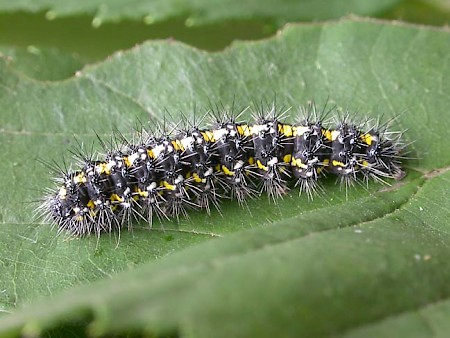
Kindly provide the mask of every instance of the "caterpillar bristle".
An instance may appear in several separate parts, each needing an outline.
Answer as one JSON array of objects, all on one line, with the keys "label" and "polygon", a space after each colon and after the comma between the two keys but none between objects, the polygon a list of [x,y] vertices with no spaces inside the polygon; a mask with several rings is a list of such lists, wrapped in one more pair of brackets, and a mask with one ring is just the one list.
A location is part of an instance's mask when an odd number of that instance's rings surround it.
[{"label": "caterpillar bristle", "polygon": [[[242,207],[251,198],[265,194],[274,202],[294,187],[311,199],[325,192],[320,179],[326,175],[334,175],[346,192],[355,184],[367,185],[371,181],[389,185],[389,179],[402,179],[405,173],[400,166],[409,144],[403,141],[404,131],[391,131],[394,120],[366,119],[356,120],[348,110],[340,114],[335,106],[318,109],[314,101],[300,108],[294,123],[286,123],[288,108],[261,101],[250,114],[254,117],[254,123],[242,120],[249,108],[237,109],[234,102],[230,108],[219,104],[212,105],[206,114],[195,113],[191,118],[180,113],[177,122],[165,120],[146,129],[141,122],[135,134],[129,137],[117,130],[106,140],[96,135],[103,153],[95,153],[93,144],[86,145],[76,139],[76,148],[69,150],[75,160],[75,171],[63,160],[61,165],[55,162],[40,161],[55,175],[56,188],[47,190],[35,214],[58,227],[58,233],[67,232],[73,236],[98,235],[102,233],[119,231],[124,228],[131,230],[136,220],[145,220],[151,228],[156,219],[161,220],[188,218],[190,209],[200,209],[210,213],[212,208],[220,211],[221,200],[226,199],[236,200]],[[203,127],[207,116],[212,117],[209,126]]]}]

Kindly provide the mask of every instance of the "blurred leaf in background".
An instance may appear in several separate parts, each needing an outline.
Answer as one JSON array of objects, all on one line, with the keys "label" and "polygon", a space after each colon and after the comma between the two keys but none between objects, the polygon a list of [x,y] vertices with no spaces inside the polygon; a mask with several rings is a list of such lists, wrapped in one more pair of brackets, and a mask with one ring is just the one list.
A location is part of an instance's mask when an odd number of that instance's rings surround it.
[{"label": "blurred leaf in background", "polygon": [[1,0],[0,5],[0,45],[27,47],[37,45],[41,47],[56,47],[62,51],[77,54],[86,61],[100,60],[117,50],[128,48],[149,39],[160,39],[173,38],[206,50],[221,50],[235,40],[251,40],[264,38],[272,35],[287,22],[337,19],[349,14],[395,19],[399,18],[406,21],[436,25],[448,24],[450,17],[450,10],[447,1],[393,0],[374,1],[370,0],[258,0],[243,1],[229,0],[207,0],[185,1],[178,0],[140,1],[49,1],[35,1],[29,0],[19,1]]}]

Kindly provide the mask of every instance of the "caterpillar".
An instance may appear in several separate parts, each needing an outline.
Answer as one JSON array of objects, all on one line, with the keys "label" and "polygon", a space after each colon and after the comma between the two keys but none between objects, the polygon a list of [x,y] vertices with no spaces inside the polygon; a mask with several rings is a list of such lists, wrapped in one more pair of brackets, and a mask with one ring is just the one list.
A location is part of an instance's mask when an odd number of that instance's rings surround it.
[{"label": "caterpillar", "polygon": [[333,175],[347,188],[355,182],[367,182],[373,180],[387,184],[386,179],[401,179],[404,175],[401,165],[405,145],[402,139],[402,132],[389,131],[390,122],[385,123],[369,120],[359,123],[351,122],[348,111],[343,119],[334,108],[318,112],[314,103],[301,109],[300,118],[294,123],[285,122],[285,113],[272,104],[253,113],[253,122],[239,121],[246,108],[237,113],[232,110],[221,109],[211,110],[212,122],[204,128],[198,123],[184,123],[184,127],[160,128],[155,132],[142,129],[132,143],[119,133],[107,144],[99,138],[104,154],[95,156],[80,150],[74,153],[79,169],[73,170],[55,164],[50,166],[56,174],[55,187],[48,190],[38,208],[38,212],[57,227],[59,232],[65,231],[74,236],[94,235],[132,227],[134,220],[143,219],[151,225],[155,218],[164,219],[187,217],[188,209],[204,209],[209,213],[212,207],[219,209],[221,198],[235,199],[242,206],[248,198],[265,193],[274,201],[288,191],[292,185],[311,199],[321,191],[320,178],[326,175]]}]

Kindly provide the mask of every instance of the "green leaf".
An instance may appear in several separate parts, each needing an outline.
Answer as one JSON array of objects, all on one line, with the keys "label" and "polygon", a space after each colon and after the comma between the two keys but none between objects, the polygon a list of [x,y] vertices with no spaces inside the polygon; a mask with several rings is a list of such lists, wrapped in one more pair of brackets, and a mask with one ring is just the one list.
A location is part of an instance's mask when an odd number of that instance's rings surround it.
[{"label": "green leaf", "polygon": [[344,336],[349,338],[354,337],[378,337],[387,336],[394,331],[398,336],[407,337],[435,337],[440,336],[445,337],[449,331],[449,323],[448,319],[450,314],[449,300],[437,300],[437,302],[433,303],[419,309],[403,313],[403,314],[365,325],[349,332]]},{"label": "green leaf", "polygon": [[399,0],[372,1],[368,0],[295,0],[281,1],[269,0],[244,2],[235,0],[217,1],[182,1],[178,0],[142,1],[40,1],[28,0],[11,2],[0,0],[0,36],[0,44],[26,48],[30,45],[35,46],[55,47],[67,53],[76,53],[89,60],[100,60],[118,50],[129,48],[148,39],[175,39],[208,50],[221,50],[235,40],[256,40],[273,35],[285,22],[303,20],[308,21],[339,17],[351,13],[362,15],[375,15],[395,8]]},{"label": "green leaf", "polygon": [[389,9],[377,17],[388,19],[400,19],[403,21],[419,23],[429,25],[442,26],[450,24],[450,2],[446,0],[410,0],[408,1],[404,1]]},{"label": "green leaf", "polygon": [[42,13],[29,13],[19,12],[8,13],[0,12],[0,32],[6,32],[0,35],[0,44],[15,47],[19,46],[25,49],[32,46],[57,48],[69,54],[76,53],[86,60],[95,61],[103,59],[118,50],[131,48],[137,44],[149,39],[175,39],[208,50],[219,50],[225,48],[235,39],[244,40],[260,39],[275,33],[277,29],[276,25],[260,20],[220,22],[201,26],[186,27],[184,18],[176,18],[149,25],[139,21],[133,21],[127,20],[115,23],[109,22],[97,27],[92,27],[92,18],[86,15],[60,18],[48,21]]},{"label": "green leaf", "polygon": [[[76,77],[64,81],[42,82],[24,77],[3,60],[0,66],[0,105],[2,109],[1,141],[4,146],[4,161],[0,161],[0,189],[8,194],[0,195],[0,272],[0,301],[5,311],[15,311],[15,306],[32,302],[76,285],[103,279],[47,299],[36,305],[5,316],[0,322],[0,334],[31,334],[53,328],[70,329],[66,321],[92,322],[87,329],[94,334],[140,330],[196,336],[245,336],[300,335],[311,336],[339,334],[375,323],[393,315],[416,310],[450,296],[448,233],[449,146],[436,135],[445,135],[450,123],[445,117],[449,104],[449,31],[356,19],[332,23],[288,26],[276,38],[254,43],[238,43],[222,53],[205,53],[177,43],[161,42],[147,43],[78,72]],[[330,179],[324,182],[327,194],[311,202],[294,190],[274,206],[263,196],[249,202],[248,211],[231,202],[223,203],[222,213],[191,212],[189,221],[156,223],[154,231],[147,231],[144,223],[132,233],[122,232],[120,242],[113,236],[69,240],[56,236],[47,224],[34,224],[31,207],[24,203],[39,198],[37,191],[48,186],[46,169],[36,163],[36,158],[56,159],[76,144],[73,136],[89,145],[96,138],[93,129],[106,136],[114,124],[127,133],[136,121],[161,119],[166,107],[175,121],[181,112],[190,113],[195,107],[207,107],[210,101],[246,105],[256,100],[273,98],[275,92],[279,103],[296,106],[314,98],[320,106],[327,100],[354,111],[355,118],[397,116],[396,127],[405,131],[405,141],[415,141],[410,147],[413,159],[406,162],[408,177],[391,187],[374,184],[348,190],[348,196]]]},{"label": "green leaf", "polygon": [[18,48],[14,48],[6,46],[0,46],[0,58],[4,59],[6,64],[23,75],[37,80],[46,81],[46,80],[50,81],[61,80],[75,75],[75,73],[85,64],[75,55],[67,55],[55,49],[38,48],[34,46],[30,46],[26,49]]},{"label": "green leaf", "polygon": [[351,13],[362,15],[373,15],[389,8],[400,2],[400,0],[380,0],[375,2],[368,0],[286,0],[281,2],[274,0],[252,0],[244,2],[235,0],[216,1],[202,0],[188,1],[184,0],[128,1],[81,0],[77,1],[37,0],[24,0],[16,1],[0,0],[0,12],[14,12],[19,11],[36,12],[47,11],[46,17],[51,20],[60,17],[88,14],[93,16],[92,25],[99,26],[105,22],[115,22],[126,19],[141,20],[149,24],[171,18],[188,16],[187,25],[203,24],[216,21],[256,18],[267,18],[286,21],[305,20],[319,20],[335,18]]}]

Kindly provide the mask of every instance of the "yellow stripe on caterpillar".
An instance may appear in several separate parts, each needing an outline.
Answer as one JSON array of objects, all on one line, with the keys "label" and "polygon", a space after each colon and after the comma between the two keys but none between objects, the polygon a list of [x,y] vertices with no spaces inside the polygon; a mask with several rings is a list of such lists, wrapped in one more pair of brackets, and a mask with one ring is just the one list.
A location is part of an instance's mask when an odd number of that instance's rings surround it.
[{"label": "yellow stripe on caterpillar", "polygon": [[249,126],[245,124],[241,125],[238,125],[237,128],[238,133],[242,136],[250,136],[252,135],[251,130]]},{"label": "yellow stripe on caterpillar", "polygon": [[123,202],[125,200],[117,194],[111,194],[110,200],[113,201]]},{"label": "yellow stripe on caterpillar", "polygon": [[280,133],[287,137],[292,137],[293,133],[293,127],[291,125],[287,124],[278,124],[278,128]]},{"label": "yellow stripe on caterpillar", "polygon": [[335,160],[333,160],[332,163],[333,166],[338,167],[346,167],[346,165],[342,162]]},{"label": "yellow stripe on caterpillar", "polygon": [[370,134],[361,134],[361,136],[360,137],[363,142],[370,146],[372,143],[372,135]]},{"label": "yellow stripe on caterpillar", "polygon": [[167,189],[172,191],[176,190],[176,186],[169,183],[170,182],[164,181],[162,182],[162,186],[163,186]]},{"label": "yellow stripe on caterpillar", "polygon": [[304,169],[308,168],[307,167],[307,165],[302,162],[301,159],[297,159],[293,157],[292,160],[291,165],[294,166]]},{"label": "yellow stripe on caterpillar", "polygon": [[142,190],[138,188],[137,187],[136,192],[138,195],[139,196],[144,197],[148,197],[148,193],[149,192],[145,191]]},{"label": "yellow stripe on caterpillar", "polygon": [[197,173],[193,173],[192,176],[193,177],[195,182],[198,183],[206,183],[206,179],[204,177],[203,179],[201,178],[200,177]]},{"label": "yellow stripe on caterpillar", "polygon": [[216,142],[216,138],[214,132],[215,131],[202,131],[201,134],[205,141],[208,142]]},{"label": "yellow stripe on caterpillar", "polygon": [[235,173],[227,168],[225,165],[222,165],[221,170],[226,174],[224,175],[230,176],[234,176]]},{"label": "yellow stripe on caterpillar", "polygon": [[328,140],[331,141],[332,139],[332,135],[330,130],[326,129],[322,129],[321,131],[323,136]]},{"label": "yellow stripe on caterpillar", "polygon": [[369,162],[364,160],[360,163],[361,166],[366,168],[370,166]]},{"label": "yellow stripe on caterpillar", "polygon": [[263,165],[260,160],[257,160],[257,167],[262,170],[267,171],[268,171],[268,167]]},{"label": "yellow stripe on caterpillar", "polygon": [[185,150],[185,146],[182,141],[178,140],[173,140],[171,143],[175,150],[178,151],[183,151]]},{"label": "yellow stripe on caterpillar", "polygon": [[99,174],[103,174],[110,175],[110,168],[109,168],[107,163],[103,162],[99,163],[95,166],[95,171]]},{"label": "yellow stripe on caterpillar", "polygon": [[91,209],[95,209],[96,206],[93,200],[89,200],[89,201],[86,206]]},{"label": "yellow stripe on caterpillar", "polygon": [[78,175],[74,176],[73,181],[75,183],[86,183],[86,178],[84,174],[84,172],[79,173]]}]

